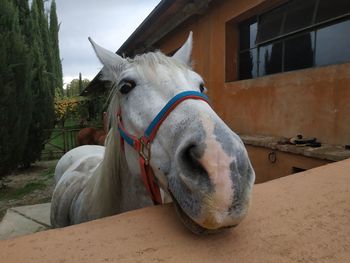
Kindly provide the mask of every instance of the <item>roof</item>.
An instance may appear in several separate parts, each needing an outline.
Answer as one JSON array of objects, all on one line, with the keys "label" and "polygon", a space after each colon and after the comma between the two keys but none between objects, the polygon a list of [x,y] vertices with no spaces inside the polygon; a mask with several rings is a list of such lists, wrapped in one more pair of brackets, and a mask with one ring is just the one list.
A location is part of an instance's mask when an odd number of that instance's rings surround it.
[{"label": "roof", "polygon": [[[157,43],[168,34],[177,27],[192,17],[205,11],[212,0],[162,0],[131,35],[117,51],[116,53],[122,56],[134,57],[134,55],[157,49]],[[85,89],[82,91],[81,96],[85,96],[89,94],[103,92],[106,90],[100,77],[101,72],[99,72]]]}]

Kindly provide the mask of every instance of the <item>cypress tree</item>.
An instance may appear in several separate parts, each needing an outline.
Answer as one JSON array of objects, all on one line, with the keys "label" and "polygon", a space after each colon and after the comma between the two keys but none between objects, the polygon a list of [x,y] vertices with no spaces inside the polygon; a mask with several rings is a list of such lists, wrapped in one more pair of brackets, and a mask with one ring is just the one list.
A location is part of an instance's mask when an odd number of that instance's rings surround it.
[{"label": "cypress tree", "polygon": [[49,129],[53,128],[54,120],[54,100],[56,81],[53,53],[51,41],[49,34],[49,27],[47,17],[45,14],[44,0],[33,0],[33,3],[36,3],[38,10],[38,19],[39,27],[41,32],[42,46],[41,46],[46,64],[46,67],[44,72],[46,80],[47,80],[47,84],[45,92],[46,97],[45,106],[47,118],[45,128]]},{"label": "cypress tree", "polygon": [[54,65],[56,84],[55,91],[55,95],[57,95],[61,97],[63,96],[63,79],[62,68],[59,50],[59,37],[58,39],[59,28],[56,10],[56,4],[55,0],[51,1],[50,16],[50,25],[49,30],[51,43],[52,45]]},{"label": "cypress tree", "polygon": [[19,23],[21,28],[22,34],[23,35],[26,37],[26,42],[29,43],[31,33],[31,29],[30,12],[28,0],[16,0],[16,2],[19,14]]},{"label": "cypress tree", "polygon": [[80,95],[83,90],[82,78],[82,74],[80,72],[79,74],[79,94],[77,95]]},{"label": "cypress tree", "polygon": [[28,166],[33,162],[39,159],[43,148],[45,139],[49,136],[45,130],[52,128],[54,115],[53,90],[52,77],[48,68],[52,69],[51,65],[52,61],[48,52],[47,47],[50,47],[51,45],[44,47],[49,44],[48,33],[48,27],[46,18],[44,12],[43,0],[33,0],[31,8],[31,32],[30,41],[32,49],[33,67],[31,88],[33,97],[33,106],[32,117],[25,152],[22,160],[24,165]]},{"label": "cypress tree", "polygon": [[17,6],[19,14],[19,21],[21,32],[24,37],[27,44],[28,68],[28,72],[22,76],[25,80],[27,84],[25,87],[24,95],[23,99],[20,104],[26,106],[22,108],[21,114],[19,114],[18,119],[22,126],[21,137],[22,143],[20,148],[21,154],[17,156],[19,157],[21,166],[23,163],[23,159],[25,152],[25,148],[27,144],[28,140],[28,136],[30,128],[32,117],[33,107],[33,103],[32,80],[33,76],[32,72],[33,60],[32,58],[33,54],[30,43],[31,37],[31,20],[30,13],[29,4],[27,0],[17,0]]},{"label": "cypress tree", "polygon": [[11,169],[17,167],[20,161],[24,151],[30,118],[30,110],[27,109],[31,107],[30,75],[31,63],[29,50],[26,44],[26,38],[22,34],[21,24],[23,25],[27,22],[24,15],[20,20],[18,9],[13,0],[0,0],[0,94],[0,121],[1,125],[0,130],[0,175],[3,175]]}]

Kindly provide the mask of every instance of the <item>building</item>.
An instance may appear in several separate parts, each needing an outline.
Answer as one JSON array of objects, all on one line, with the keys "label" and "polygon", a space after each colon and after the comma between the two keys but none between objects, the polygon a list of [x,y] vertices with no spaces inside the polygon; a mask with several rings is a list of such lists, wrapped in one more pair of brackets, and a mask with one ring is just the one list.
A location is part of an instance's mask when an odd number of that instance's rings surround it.
[{"label": "building", "polygon": [[[346,0],[207,0],[179,0],[175,1],[163,0],[121,47],[116,53],[122,55],[131,56],[148,51],[158,49],[169,55],[173,54],[187,38],[189,31],[194,31],[193,57],[195,70],[204,77],[214,109],[232,129],[239,134],[245,143],[257,174],[257,183],[350,157],[350,150],[346,149],[350,142],[350,2]],[[320,147],[304,147],[287,144],[288,139],[298,134],[308,137],[315,137],[323,145]],[[103,89],[103,83],[96,77],[88,88],[92,90]]]}]

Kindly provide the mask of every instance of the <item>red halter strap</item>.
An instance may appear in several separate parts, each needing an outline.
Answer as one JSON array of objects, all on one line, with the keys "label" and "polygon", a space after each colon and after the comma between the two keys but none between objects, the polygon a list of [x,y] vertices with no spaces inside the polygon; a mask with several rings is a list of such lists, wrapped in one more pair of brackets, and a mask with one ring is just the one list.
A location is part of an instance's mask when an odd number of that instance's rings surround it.
[{"label": "red halter strap", "polygon": [[167,117],[179,104],[185,100],[190,99],[202,100],[209,103],[208,98],[205,94],[195,91],[186,91],[178,94],[171,99],[156,116],[146,130],[145,129],[144,135],[139,138],[127,132],[123,125],[120,111],[117,114],[118,128],[121,138],[122,145],[126,142],[131,146],[138,152],[140,157],[139,162],[141,172],[141,176],[147,190],[151,196],[154,204],[157,205],[162,203],[162,201],[159,187],[156,182],[153,171],[149,164],[151,156],[151,144],[156,135],[159,128],[163,122]]}]

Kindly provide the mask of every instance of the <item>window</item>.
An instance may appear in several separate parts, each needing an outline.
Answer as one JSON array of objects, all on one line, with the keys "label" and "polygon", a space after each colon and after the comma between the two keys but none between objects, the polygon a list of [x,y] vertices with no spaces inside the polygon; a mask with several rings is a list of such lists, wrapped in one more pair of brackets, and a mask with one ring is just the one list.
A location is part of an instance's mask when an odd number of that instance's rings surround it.
[{"label": "window", "polygon": [[257,31],[257,23],[256,18],[252,18],[252,19],[245,21],[247,22],[241,23],[240,38],[240,44],[241,50],[250,49],[250,48],[254,48],[255,46]]},{"label": "window", "polygon": [[258,42],[263,42],[273,38],[278,37],[281,33],[281,26],[283,22],[283,18],[284,16],[283,12],[280,11],[280,9],[275,9],[275,10],[259,17],[259,25],[258,38]]},{"label": "window", "polygon": [[256,17],[248,20],[241,24],[241,28],[239,37],[240,41],[240,49],[241,51],[239,56],[240,66],[239,64],[240,70],[240,79],[253,78],[257,77],[257,67],[258,63],[257,56],[257,48],[255,47],[257,32],[257,24]]},{"label": "window", "polygon": [[266,45],[260,47],[259,52],[259,70],[261,76],[261,74],[265,75],[270,74],[277,73],[282,71],[282,43],[280,42],[270,44]]},{"label": "window", "polygon": [[315,65],[318,66],[327,65],[335,63],[341,63],[345,62],[350,61],[350,39],[349,35],[350,31],[350,20],[347,21],[318,29],[316,32],[316,48]]},{"label": "window", "polygon": [[284,40],[284,71],[289,71],[299,69],[308,68],[313,66],[313,62],[314,52],[315,47],[314,46],[315,32],[309,32]]},{"label": "window", "polygon": [[257,53],[257,49],[252,49],[241,53],[239,57],[240,61],[240,79],[254,78],[257,77]]},{"label": "window", "polygon": [[350,61],[350,0],[291,0],[285,4],[266,13],[251,18],[238,24],[239,38],[238,75],[239,79],[248,79],[271,74],[312,67],[346,62]]},{"label": "window", "polygon": [[285,13],[285,21],[283,29],[283,33],[285,34],[299,30],[306,27],[310,26],[312,23],[316,1],[317,0],[298,0],[300,1],[295,1],[295,3],[288,8],[287,9]]},{"label": "window", "polygon": [[317,9],[316,23],[317,23],[329,20],[336,17],[340,17],[342,16],[350,13],[350,4],[348,0],[320,0],[319,2],[318,11]]}]

